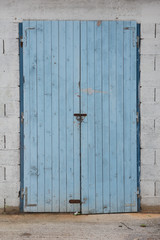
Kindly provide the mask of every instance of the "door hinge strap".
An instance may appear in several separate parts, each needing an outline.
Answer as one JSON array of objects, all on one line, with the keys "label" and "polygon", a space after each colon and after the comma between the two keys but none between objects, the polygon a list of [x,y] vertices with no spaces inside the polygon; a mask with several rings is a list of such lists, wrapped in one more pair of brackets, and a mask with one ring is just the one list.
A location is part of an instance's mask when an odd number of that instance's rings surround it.
[{"label": "door hinge strap", "polygon": [[25,207],[33,207],[38,205],[36,204],[28,204],[28,189],[29,188],[25,187]]},{"label": "door hinge strap", "polygon": [[136,116],[137,123],[139,123],[139,111],[138,113],[137,111]]}]

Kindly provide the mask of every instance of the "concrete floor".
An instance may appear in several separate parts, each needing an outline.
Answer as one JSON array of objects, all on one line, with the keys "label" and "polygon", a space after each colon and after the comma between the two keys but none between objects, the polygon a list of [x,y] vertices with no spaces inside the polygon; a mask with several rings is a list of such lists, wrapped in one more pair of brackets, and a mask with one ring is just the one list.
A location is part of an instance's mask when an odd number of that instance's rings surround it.
[{"label": "concrete floor", "polygon": [[9,215],[0,215],[0,239],[5,240],[24,239],[29,239],[33,240],[38,239],[59,239],[63,239],[67,240],[74,239],[88,239],[93,240],[97,239],[100,240],[104,239],[113,240],[155,240],[160,239],[160,214],[149,214],[133,213],[131,214],[113,214],[91,215],[81,215],[75,216],[72,214],[31,214]]}]

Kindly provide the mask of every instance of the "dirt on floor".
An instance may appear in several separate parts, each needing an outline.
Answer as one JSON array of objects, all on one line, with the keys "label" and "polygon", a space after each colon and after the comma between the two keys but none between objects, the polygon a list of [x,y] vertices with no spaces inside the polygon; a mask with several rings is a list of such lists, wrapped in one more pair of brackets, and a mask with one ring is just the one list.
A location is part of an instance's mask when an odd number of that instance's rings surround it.
[{"label": "dirt on floor", "polygon": [[39,239],[49,240],[54,239],[63,239],[67,240],[74,239],[85,239],[96,240],[94,239],[102,240],[106,239],[111,240],[160,240],[160,214],[151,214],[133,213],[131,214],[116,214],[78,215],[76,216],[72,214],[30,214],[8,215],[0,215],[0,240],[24,240],[28,239],[32,240]]}]

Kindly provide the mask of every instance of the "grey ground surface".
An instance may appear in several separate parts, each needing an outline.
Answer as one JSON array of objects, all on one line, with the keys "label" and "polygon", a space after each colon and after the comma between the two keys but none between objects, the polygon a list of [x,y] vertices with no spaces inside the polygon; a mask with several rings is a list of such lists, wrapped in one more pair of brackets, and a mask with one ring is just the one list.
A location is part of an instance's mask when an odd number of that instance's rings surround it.
[{"label": "grey ground surface", "polygon": [[31,214],[9,215],[0,215],[0,239],[5,240],[24,239],[29,239],[33,240],[38,239],[59,239],[57,240],[63,239],[67,240],[72,239],[88,239],[93,240],[97,239],[122,240],[155,240],[160,239],[160,214],[149,214],[134,213],[130,214],[113,214],[91,215],[81,215],[75,216],[72,214]]}]

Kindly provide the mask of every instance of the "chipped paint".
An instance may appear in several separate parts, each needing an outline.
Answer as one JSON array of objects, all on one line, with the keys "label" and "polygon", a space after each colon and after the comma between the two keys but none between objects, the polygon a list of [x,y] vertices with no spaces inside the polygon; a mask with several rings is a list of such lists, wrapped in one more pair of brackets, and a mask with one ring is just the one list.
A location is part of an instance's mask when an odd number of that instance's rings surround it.
[{"label": "chipped paint", "polygon": [[97,26],[100,26],[102,22],[103,21],[99,20],[97,22]]},{"label": "chipped paint", "polygon": [[107,92],[105,91],[95,90],[91,88],[86,88],[88,89],[82,89],[81,91],[88,94],[88,95],[92,95],[94,93],[98,93],[107,94]]}]

